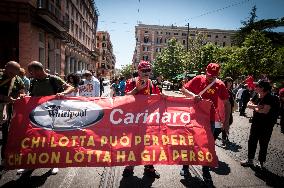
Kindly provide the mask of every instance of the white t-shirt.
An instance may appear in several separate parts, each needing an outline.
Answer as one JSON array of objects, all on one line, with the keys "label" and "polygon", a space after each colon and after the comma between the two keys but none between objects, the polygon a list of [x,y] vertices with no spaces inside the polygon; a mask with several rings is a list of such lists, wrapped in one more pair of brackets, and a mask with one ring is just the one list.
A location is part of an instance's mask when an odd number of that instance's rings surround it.
[{"label": "white t-shirt", "polygon": [[83,79],[83,85],[80,85],[79,88],[79,94],[80,96],[91,97],[99,97],[100,95],[100,83],[98,79],[93,76],[92,76],[91,80],[89,80]]}]

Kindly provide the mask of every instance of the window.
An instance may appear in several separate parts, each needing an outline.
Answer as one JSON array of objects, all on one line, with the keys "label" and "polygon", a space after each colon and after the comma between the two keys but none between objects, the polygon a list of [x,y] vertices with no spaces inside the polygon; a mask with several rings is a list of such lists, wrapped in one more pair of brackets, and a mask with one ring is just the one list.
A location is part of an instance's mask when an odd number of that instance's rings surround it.
[{"label": "window", "polygon": [[223,41],[223,47],[227,46],[226,45],[225,41],[224,43]]},{"label": "window", "polygon": [[143,51],[148,51],[148,47],[147,46],[143,46]]},{"label": "window", "polygon": [[160,45],[162,42],[162,38],[160,38],[159,41]]},{"label": "window", "polygon": [[190,34],[190,36],[195,36],[195,34]]},{"label": "window", "polygon": [[103,35],[103,41],[106,41],[106,37],[107,36]]},{"label": "window", "polygon": [[174,33],[174,35],[178,35],[178,33]]},{"label": "window", "polygon": [[148,61],[149,59],[150,58],[146,55],[143,55],[143,59],[144,61]]},{"label": "window", "polygon": [[211,35],[207,35],[208,38],[211,38]]},{"label": "window", "polygon": [[186,40],[183,40],[182,44],[183,43],[184,46],[186,44]]},{"label": "window", "polygon": [[226,36],[223,37],[226,38]]},{"label": "window", "polygon": [[187,36],[187,34],[186,33],[182,33],[182,36]]},{"label": "window", "polygon": [[74,32],[74,22],[71,18],[71,31]]},{"label": "window", "polygon": [[218,35],[216,35],[215,38],[218,38]]},{"label": "window", "polygon": [[106,47],[106,44],[104,43],[102,43],[102,47]]},{"label": "window", "polygon": [[148,43],[149,42],[149,38],[148,37],[144,37],[144,43]]},{"label": "window", "polygon": [[217,45],[217,42],[215,42],[215,45]]},{"label": "window", "polygon": [[43,32],[39,32],[39,40],[40,42],[44,42],[44,33]]}]

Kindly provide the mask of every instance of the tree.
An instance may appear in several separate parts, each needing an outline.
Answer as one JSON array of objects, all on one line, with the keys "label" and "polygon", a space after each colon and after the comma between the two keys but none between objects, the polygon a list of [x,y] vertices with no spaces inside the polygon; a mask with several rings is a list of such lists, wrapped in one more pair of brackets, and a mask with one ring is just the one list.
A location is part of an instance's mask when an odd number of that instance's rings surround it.
[{"label": "tree", "polygon": [[243,74],[248,75],[255,75],[253,76],[258,77],[262,74],[272,75],[273,71],[274,63],[273,56],[275,49],[272,47],[271,40],[267,38],[264,34],[258,31],[253,30],[251,34],[247,36],[245,40],[241,49],[241,56],[243,56],[239,58],[246,60],[242,62],[243,72]]},{"label": "tree", "polygon": [[126,77],[124,78],[128,79],[132,77],[132,74],[134,70],[131,64],[127,65],[122,66],[122,69],[120,73],[121,73],[121,76]]},{"label": "tree", "polygon": [[173,39],[169,40],[167,44],[167,47],[163,49],[161,53],[158,54],[154,62],[153,63],[154,72],[157,74],[161,75],[167,80],[174,82],[177,80],[173,79],[178,75],[184,73],[187,62],[188,56],[182,44],[178,42],[174,37]]},{"label": "tree", "polygon": [[284,37],[283,35],[276,32],[273,32],[272,29],[279,27],[283,27],[284,25],[284,17],[283,17],[279,19],[262,19],[258,21],[255,19],[257,18],[256,13],[256,6],[254,6],[251,11],[250,14],[250,18],[246,21],[240,21],[243,25],[235,35],[233,38],[234,45],[235,44],[239,46],[243,43],[247,35],[248,35],[254,30],[263,32],[267,38],[268,37],[271,40],[273,45],[276,46],[283,46],[284,44]]}]

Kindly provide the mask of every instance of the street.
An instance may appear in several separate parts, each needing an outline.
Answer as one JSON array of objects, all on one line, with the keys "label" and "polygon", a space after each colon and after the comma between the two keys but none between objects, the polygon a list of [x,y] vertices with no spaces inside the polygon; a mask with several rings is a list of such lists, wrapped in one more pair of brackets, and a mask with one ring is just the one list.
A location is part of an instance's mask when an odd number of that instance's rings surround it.
[{"label": "street", "polygon": [[[113,187],[186,187],[205,187],[202,178],[201,166],[190,166],[191,177],[185,178],[180,176],[179,173],[181,166],[176,165],[170,166],[161,165],[155,166],[161,175],[161,179],[150,179],[143,175],[143,166],[136,166],[134,172],[134,177],[122,178],[122,172],[125,167],[99,167],[91,168],[87,167],[73,168],[68,168],[60,169],[58,175],[50,175],[49,169],[36,169],[30,174],[20,176],[16,175],[16,170],[12,170],[4,173],[0,181],[0,187],[42,187],[51,188],[56,187],[60,188],[79,187],[102,187],[106,188]],[[213,180],[215,187],[284,187],[284,158],[284,136],[280,131],[280,127],[276,125],[274,129],[268,150],[267,161],[265,165],[266,171],[260,176],[255,176],[255,169],[241,167],[239,161],[245,159],[247,154],[247,143],[250,125],[247,117],[239,116],[238,112],[233,113],[234,121],[231,127],[229,136],[230,144],[226,149],[219,147],[221,144],[220,140],[216,140],[216,151],[219,158],[219,167],[211,170]],[[166,94],[178,96],[180,92],[166,91]],[[109,86],[106,86],[103,97],[109,96]],[[247,111],[248,116],[251,116],[251,111]]]}]

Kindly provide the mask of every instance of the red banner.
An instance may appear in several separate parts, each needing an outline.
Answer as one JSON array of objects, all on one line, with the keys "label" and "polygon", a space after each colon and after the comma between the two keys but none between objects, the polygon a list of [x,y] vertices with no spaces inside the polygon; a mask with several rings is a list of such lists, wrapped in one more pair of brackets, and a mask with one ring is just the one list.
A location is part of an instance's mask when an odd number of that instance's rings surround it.
[{"label": "red banner", "polygon": [[196,103],[191,99],[179,97],[145,96],[129,96],[110,98],[97,98],[71,97],[59,99],[54,96],[46,97],[28,97],[16,102],[14,106],[14,115],[10,125],[8,144],[5,154],[9,169],[22,168],[72,167],[95,166],[114,166],[156,164],[165,164],[169,165],[178,164],[217,166],[217,159],[214,141],[210,126],[210,111],[212,104],[208,101],[203,101]]}]

